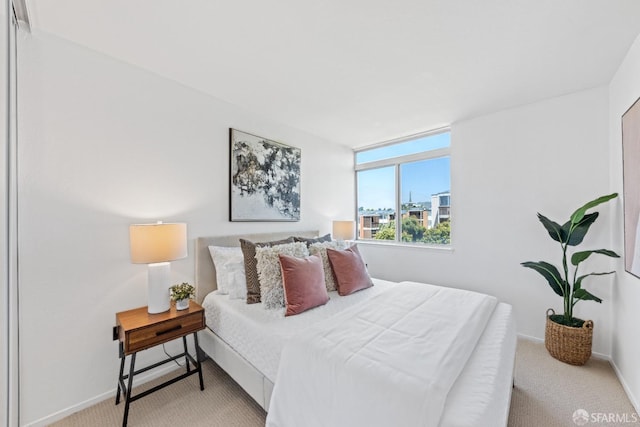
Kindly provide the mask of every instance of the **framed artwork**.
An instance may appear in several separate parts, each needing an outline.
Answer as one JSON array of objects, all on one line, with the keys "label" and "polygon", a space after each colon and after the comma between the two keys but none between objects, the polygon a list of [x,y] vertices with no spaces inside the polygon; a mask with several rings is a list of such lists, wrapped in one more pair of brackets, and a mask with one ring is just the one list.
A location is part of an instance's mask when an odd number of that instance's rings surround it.
[{"label": "framed artwork", "polygon": [[230,133],[230,221],[300,221],[300,176],[301,150],[293,147],[231,128]]},{"label": "framed artwork", "polygon": [[624,222],[625,270],[635,276],[640,278],[640,224],[639,220],[640,212],[640,98],[622,115],[623,182]]}]

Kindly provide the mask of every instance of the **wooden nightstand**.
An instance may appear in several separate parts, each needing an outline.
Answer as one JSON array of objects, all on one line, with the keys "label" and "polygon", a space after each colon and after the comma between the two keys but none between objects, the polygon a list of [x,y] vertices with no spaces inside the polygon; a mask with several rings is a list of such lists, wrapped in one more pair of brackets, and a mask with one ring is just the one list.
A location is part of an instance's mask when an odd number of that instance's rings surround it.
[{"label": "wooden nightstand", "polygon": [[[204,390],[201,366],[200,348],[198,342],[197,331],[205,329],[204,308],[191,300],[189,309],[177,311],[173,302],[169,311],[156,314],[148,314],[146,306],[135,309],[117,313],[113,339],[119,341],[119,356],[121,360],[116,399],[116,405],[120,403],[121,391],[125,397],[125,408],[123,420],[123,427],[127,425],[128,415],[130,403],[158,390],[196,373],[199,377],[200,389]],[[176,360],[184,357],[186,372],[146,391],[132,397],[131,393],[133,377],[138,374]],[[181,337],[183,341],[184,352],[141,369],[135,371],[136,352],[159,345]],[[193,335],[196,352],[195,360],[187,351],[187,337],[189,333]],[[124,374],[125,358],[131,354],[129,374]]]}]

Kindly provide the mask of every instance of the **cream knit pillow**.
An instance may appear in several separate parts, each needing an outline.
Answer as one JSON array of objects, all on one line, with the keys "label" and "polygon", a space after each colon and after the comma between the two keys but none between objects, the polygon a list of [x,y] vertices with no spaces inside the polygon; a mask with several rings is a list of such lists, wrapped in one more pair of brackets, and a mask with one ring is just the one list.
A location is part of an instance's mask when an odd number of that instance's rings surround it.
[{"label": "cream knit pillow", "polygon": [[280,263],[278,255],[281,254],[301,258],[308,257],[309,253],[305,242],[296,242],[266,247],[256,247],[257,270],[260,284],[260,289],[261,301],[266,309],[275,309],[285,307],[284,294]]}]

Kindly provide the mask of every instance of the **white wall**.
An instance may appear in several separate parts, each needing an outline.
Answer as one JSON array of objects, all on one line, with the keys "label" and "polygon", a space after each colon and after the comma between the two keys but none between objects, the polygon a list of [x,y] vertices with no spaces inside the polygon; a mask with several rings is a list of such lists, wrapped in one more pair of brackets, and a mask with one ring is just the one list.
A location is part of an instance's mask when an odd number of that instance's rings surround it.
[{"label": "white wall", "polygon": [[[612,359],[622,381],[636,409],[640,411],[640,369],[637,364],[640,359],[640,344],[637,326],[640,322],[640,280],[624,271],[624,264],[621,259],[617,266],[619,273],[613,289],[613,302],[614,306],[612,336]],[[623,184],[622,151],[621,116],[640,96],[640,36],[632,46],[609,86],[610,151],[611,173],[611,188],[622,190]],[[612,235],[613,244],[620,248],[624,248],[624,221],[622,204],[614,212],[616,226]],[[636,168],[640,165],[627,165]]]},{"label": "white wall", "polygon": [[[146,304],[146,266],[129,263],[128,225],[136,222],[162,220],[187,222],[191,247],[196,236],[318,228],[329,233],[332,219],[349,217],[354,212],[352,158],[350,150],[249,113],[155,75],[45,35],[25,37],[20,47],[20,149],[19,156],[21,368],[22,424],[53,420],[59,412],[105,396],[115,390],[118,365],[117,343],[110,340],[116,312]],[[302,220],[296,223],[228,223],[228,127],[240,129],[302,148]],[[193,281],[194,261],[192,248],[189,258],[171,263],[174,282]],[[145,352],[139,363],[162,358],[158,349]]]},{"label": "white wall", "polygon": [[[486,292],[513,305],[519,333],[539,338],[544,338],[545,310],[550,307],[562,312],[562,299],[552,291],[545,280],[535,272],[520,266],[519,262],[545,260],[561,266],[561,253],[558,242],[553,242],[535,216],[539,211],[562,225],[574,210],[586,202],[609,191],[607,128],[607,89],[602,87],[511,109],[453,124],[452,129],[452,251],[386,246],[362,245],[362,251],[374,276],[397,280],[413,280]],[[611,277],[591,282],[585,281],[585,287],[604,300],[601,305],[593,302],[581,302],[576,307],[576,316],[595,320],[593,351],[610,355],[611,311]],[[605,214],[598,219],[584,241],[584,249],[608,247],[610,228]],[[609,259],[584,262],[591,268],[606,270],[609,266]]]}]

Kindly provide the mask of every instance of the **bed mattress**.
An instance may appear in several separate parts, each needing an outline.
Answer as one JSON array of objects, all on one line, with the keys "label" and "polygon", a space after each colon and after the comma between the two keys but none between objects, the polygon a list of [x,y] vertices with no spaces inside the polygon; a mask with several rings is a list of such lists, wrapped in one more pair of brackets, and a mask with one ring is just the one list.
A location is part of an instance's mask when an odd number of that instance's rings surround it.
[{"label": "bed mattress", "polygon": [[[375,286],[346,297],[340,297],[334,292],[330,292],[330,301],[325,305],[296,316],[284,317],[284,310],[265,310],[261,304],[247,304],[242,300],[229,299],[227,295],[221,295],[216,292],[209,294],[204,301],[207,326],[217,335],[273,383],[276,379],[281,352],[287,339],[326,318],[360,303],[398,284],[374,278]],[[515,327],[510,305],[499,303],[494,311],[483,334],[467,364],[451,389],[444,408],[441,426],[488,426],[505,425],[508,417],[516,339]]]},{"label": "bed mattress", "polygon": [[490,319],[484,332],[478,343],[474,352],[449,393],[444,409],[441,426],[452,427],[488,427],[502,425],[507,426],[513,380],[514,360],[517,341],[515,323],[513,317],[511,305],[499,303]]}]

